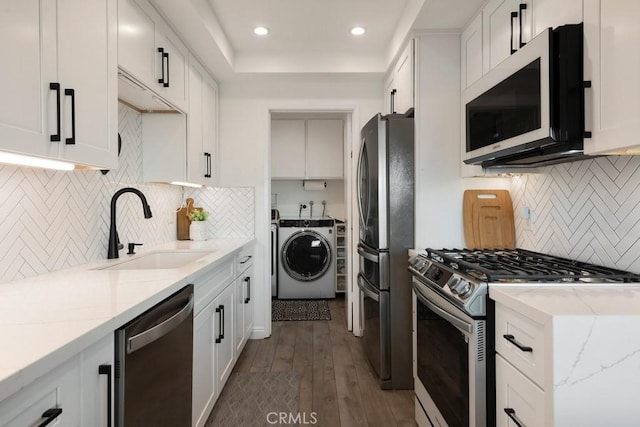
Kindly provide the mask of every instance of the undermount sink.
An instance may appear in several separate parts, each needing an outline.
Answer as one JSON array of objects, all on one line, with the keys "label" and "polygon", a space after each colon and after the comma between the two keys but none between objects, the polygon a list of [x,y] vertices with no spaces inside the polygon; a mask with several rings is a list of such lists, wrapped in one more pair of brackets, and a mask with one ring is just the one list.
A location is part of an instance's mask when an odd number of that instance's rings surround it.
[{"label": "undermount sink", "polygon": [[155,269],[172,269],[179,268],[187,264],[210,254],[215,251],[164,251],[160,252],[152,252],[147,254],[143,254],[135,258],[112,265],[106,267],[98,268],[100,270],[132,270]]}]

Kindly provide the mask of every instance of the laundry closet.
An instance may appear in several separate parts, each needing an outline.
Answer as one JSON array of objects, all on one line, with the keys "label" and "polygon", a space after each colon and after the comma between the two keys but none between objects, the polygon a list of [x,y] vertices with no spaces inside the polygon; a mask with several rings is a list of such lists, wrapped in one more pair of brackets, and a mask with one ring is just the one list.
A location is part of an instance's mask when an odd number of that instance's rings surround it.
[{"label": "laundry closet", "polygon": [[345,155],[345,140],[347,136],[348,117],[343,113],[271,113],[271,186],[272,224],[272,297],[280,299],[316,299],[335,298],[336,294],[346,290],[347,276],[346,244]]}]

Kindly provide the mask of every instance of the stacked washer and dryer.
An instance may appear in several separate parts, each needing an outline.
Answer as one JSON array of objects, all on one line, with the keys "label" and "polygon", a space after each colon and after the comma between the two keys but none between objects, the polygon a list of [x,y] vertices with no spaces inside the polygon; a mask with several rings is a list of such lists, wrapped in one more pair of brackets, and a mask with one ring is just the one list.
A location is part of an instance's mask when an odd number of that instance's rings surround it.
[{"label": "stacked washer and dryer", "polygon": [[282,299],[314,299],[335,298],[336,280],[335,242],[334,219],[280,219],[278,223],[277,278],[277,298]]}]

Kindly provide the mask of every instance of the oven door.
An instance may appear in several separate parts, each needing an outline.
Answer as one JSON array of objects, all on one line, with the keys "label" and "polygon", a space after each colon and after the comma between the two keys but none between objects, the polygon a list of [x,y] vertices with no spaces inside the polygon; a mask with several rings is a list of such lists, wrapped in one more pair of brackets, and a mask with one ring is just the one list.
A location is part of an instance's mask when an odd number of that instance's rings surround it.
[{"label": "oven door", "polygon": [[472,319],[425,285],[414,280],[413,284],[416,308],[416,364],[415,369],[416,383],[415,388],[417,397],[435,426],[464,427],[486,427],[486,391],[485,332],[485,320]]}]

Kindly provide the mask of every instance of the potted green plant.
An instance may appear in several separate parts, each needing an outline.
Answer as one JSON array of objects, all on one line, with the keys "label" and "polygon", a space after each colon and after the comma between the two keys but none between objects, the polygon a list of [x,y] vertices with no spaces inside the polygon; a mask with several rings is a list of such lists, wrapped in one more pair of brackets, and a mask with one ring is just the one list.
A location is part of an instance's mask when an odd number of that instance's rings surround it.
[{"label": "potted green plant", "polygon": [[191,221],[189,229],[190,240],[197,241],[203,241],[208,239],[208,232],[207,225],[206,221],[209,215],[207,211],[203,209],[195,209],[189,213],[188,216]]}]

